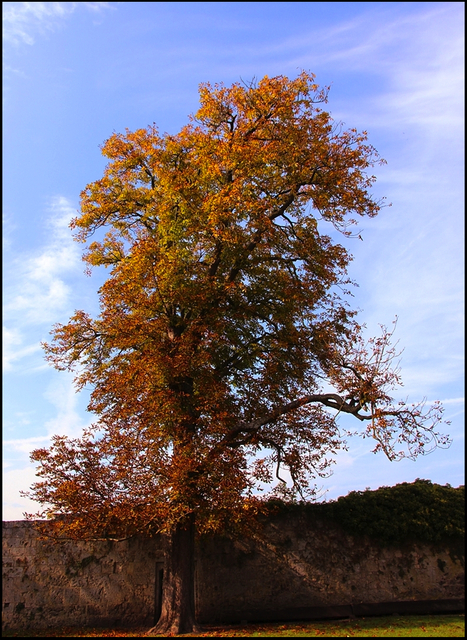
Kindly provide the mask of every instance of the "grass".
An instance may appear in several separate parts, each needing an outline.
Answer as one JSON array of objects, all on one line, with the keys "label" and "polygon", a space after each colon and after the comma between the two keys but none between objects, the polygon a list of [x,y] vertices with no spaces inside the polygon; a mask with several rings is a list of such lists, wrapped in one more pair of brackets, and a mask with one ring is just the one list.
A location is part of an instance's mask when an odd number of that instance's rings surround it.
[{"label": "grass", "polygon": [[[180,637],[372,637],[465,637],[465,616],[458,615],[391,616],[320,622],[250,624],[219,627],[204,626],[203,632],[195,634],[185,634]],[[144,637],[147,628],[131,629],[116,629],[61,627],[62,628],[23,632],[15,631],[3,631],[2,637]]]}]

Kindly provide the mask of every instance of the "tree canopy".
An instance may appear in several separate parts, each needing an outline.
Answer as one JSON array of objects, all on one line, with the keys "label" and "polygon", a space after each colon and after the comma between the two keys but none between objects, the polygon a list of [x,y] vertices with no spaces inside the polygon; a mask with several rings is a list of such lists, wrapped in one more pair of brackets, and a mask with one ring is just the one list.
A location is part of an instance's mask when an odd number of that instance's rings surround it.
[{"label": "tree canopy", "polygon": [[97,319],[78,310],[67,324],[54,326],[52,342],[44,345],[48,359],[57,369],[75,369],[77,389],[91,388],[89,407],[97,422],[78,440],[55,436],[52,447],[32,452],[42,480],[32,487],[32,496],[68,535],[115,536],[174,531],[189,522],[199,531],[215,530],[243,520],[262,506],[257,486],[281,481],[283,468],[288,470],[295,490],[305,499],[311,481],[328,469],[333,454],[346,443],[335,416],[341,413],[351,414],[389,459],[416,455],[448,441],[437,433],[442,406],[394,402],[392,392],[400,383],[396,352],[389,342],[393,332],[383,327],[381,336],[365,343],[362,328],[347,301],[349,252],[322,229],[329,222],[346,238],[360,216],[375,217],[382,206],[369,192],[375,178],[367,171],[382,161],[363,131],[347,130],[324,110],[328,91],[317,86],[313,75],[303,72],[294,80],[280,76],[249,84],[200,86],[200,108],[178,135],[160,134],[154,126],[123,134],[114,133],[101,148],[109,162],[102,178],[88,185],[81,195],[81,212],[71,223],[77,240],[86,244],[84,258],[89,268],[105,265],[111,272],[99,291],[101,310]]}]

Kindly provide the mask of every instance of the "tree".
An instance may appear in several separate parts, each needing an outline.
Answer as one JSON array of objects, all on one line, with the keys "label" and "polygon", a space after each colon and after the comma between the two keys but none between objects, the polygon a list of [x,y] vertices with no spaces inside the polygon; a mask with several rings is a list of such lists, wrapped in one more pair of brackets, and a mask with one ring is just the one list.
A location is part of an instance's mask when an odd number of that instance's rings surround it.
[{"label": "tree", "polygon": [[309,497],[311,479],[325,473],[336,450],[346,443],[335,416],[343,412],[355,417],[388,457],[415,456],[448,441],[434,430],[441,419],[442,407],[394,403],[390,393],[400,382],[391,332],[383,327],[382,336],[367,343],[346,299],[348,252],[321,229],[329,222],[346,237],[358,216],[376,216],[382,206],[368,192],[375,178],[365,172],[381,160],[364,133],[345,129],[319,106],[327,101],[327,90],[316,86],[313,75],[302,73],[295,79],[264,77],[258,84],[201,85],[199,112],[177,135],[159,135],[155,127],[110,136],[102,150],[109,161],[103,177],[82,191],[80,215],[71,223],[78,240],[88,245],[83,258],[90,268],[103,265],[111,271],[100,291],[101,313],[96,319],[78,310],[66,325],[55,325],[51,344],[44,344],[48,360],[58,369],[76,369],[76,387],[92,389],[88,408],[98,419],[80,439],[55,438],[51,447],[32,452],[42,480],[33,485],[31,494],[60,535],[110,537],[163,533],[167,542],[162,615],[152,633],[185,633],[195,628],[193,560],[195,532],[215,531],[250,520],[265,506],[256,490],[258,483],[271,484],[287,468],[296,496]]}]

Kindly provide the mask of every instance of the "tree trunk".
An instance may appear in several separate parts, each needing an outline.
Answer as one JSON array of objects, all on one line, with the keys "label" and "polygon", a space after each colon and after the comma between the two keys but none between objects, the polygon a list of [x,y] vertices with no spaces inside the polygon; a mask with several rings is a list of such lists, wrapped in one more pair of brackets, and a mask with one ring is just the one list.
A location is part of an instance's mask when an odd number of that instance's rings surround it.
[{"label": "tree trunk", "polygon": [[148,631],[147,636],[164,635],[173,635],[193,632],[198,630],[195,621],[194,575],[195,530],[194,517],[178,525],[175,530],[166,536],[161,615],[155,626]]}]

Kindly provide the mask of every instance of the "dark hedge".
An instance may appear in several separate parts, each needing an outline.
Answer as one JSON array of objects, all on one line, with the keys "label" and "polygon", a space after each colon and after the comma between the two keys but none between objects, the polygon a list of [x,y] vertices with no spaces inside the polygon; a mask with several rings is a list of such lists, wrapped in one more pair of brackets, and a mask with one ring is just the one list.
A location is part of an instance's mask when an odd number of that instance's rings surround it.
[{"label": "dark hedge", "polygon": [[384,486],[376,490],[354,491],[336,500],[322,503],[283,503],[276,501],[269,503],[280,511],[301,509],[312,517],[330,519],[339,523],[346,532],[352,535],[364,535],[378,540],[387,545],[399,544],[409,542],[421,542],[436,543],[450,540],[458,542],[464,540],[465,530],[465,518],[464,485],[457,488],[446,485],[435,484],[428,480],[418,479],[411,483],[403,483],[388,487]]}]

